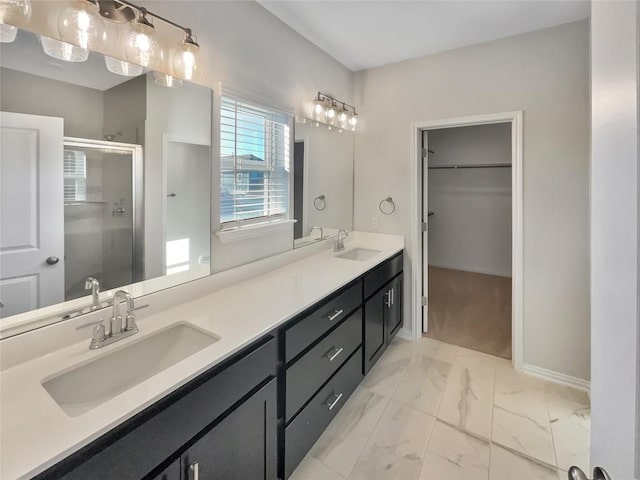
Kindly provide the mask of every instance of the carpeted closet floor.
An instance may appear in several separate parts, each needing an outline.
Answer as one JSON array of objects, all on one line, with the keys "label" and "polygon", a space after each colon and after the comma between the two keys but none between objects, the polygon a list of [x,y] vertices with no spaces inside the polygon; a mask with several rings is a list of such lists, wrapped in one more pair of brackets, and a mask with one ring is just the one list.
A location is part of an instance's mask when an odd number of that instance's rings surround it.
[{"label": "carpeted closet floor", "polygon": [[433,267],[429,266],[428,296],[429,302],[428,337],[474,350],[509,359],[511,358],[511,278]]}]

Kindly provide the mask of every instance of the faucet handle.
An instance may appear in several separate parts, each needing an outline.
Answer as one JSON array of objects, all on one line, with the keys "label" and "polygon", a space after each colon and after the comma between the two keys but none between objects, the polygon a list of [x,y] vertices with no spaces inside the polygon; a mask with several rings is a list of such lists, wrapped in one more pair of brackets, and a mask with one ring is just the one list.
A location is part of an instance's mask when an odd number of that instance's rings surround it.
[{"label": "faucet handle", "polygon": [[135,322],[135,315],[131,313],[129,313],[125,318],[125,320],[124,331],[128,332],[134,330],[138,331],[137,330],[137,326]]},{"label": "faucet handle", "polygon": [[101,321],[97,322],[93,330],[93,333],[90,345],[90,349],[95,349],[99,348],[100,344],[106,339],[106,330],[102,319]]}]

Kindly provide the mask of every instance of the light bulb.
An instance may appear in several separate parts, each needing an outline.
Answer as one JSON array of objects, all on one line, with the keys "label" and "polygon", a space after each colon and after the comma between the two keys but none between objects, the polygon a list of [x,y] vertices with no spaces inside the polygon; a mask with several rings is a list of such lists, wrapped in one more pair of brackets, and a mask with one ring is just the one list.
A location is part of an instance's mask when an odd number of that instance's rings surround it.
[{"label": "light bulb", "polygon": [[141,12],[139,19],[131,23],[131,30],[127,36],[126,45],[126,57],[127,61],[150,68],[159,68],[164,58],[164,53],[155,37],[153,25],[145,17],[146,13]]},{"label": "light bulb", "polygon": [[30,0],[0,0],[0,24],[3,24],[13,26],[23,26],[30,20],[31,14],[31,5]]},{"label": "light bulb", "polygon": [[142,66],[131,63],[115,58],[105,55],[105,64],[108,70],[113,73],[119,75],[131,77],[138,76],[142,74],[144,69]]},{"label": "light bulb", "polygon": [[99,14],[97,5],[87,0],[71,0],[71,4],[62,10],[58,18],[58,28],[60,39],[64,42],[79,46],[84,49],[99,50],[103,47],[106,41],[105,27],[104,23]]},{"label": "light bulb", "polygon": [[188,80],[192,80],[198,67],[197,56],[199,50],[199,46],[192,37],[191,31],[187,29],[185,41],[180,44],[173,57],[173,68],[174,74],[181,78]]},{"label": "light bulb", "polygon": [[44,52],[48,55],[59,60],[70,62],[83,62],[87,60],[89,56],[89,50],[64,42],[47,37],[41,35],[40,39]]},{"label": "light bulb", "polygon": [[154,72],[154,82],[158,85],[165,87],[172,88],[178,88],[183,86],[183,81],[170,75],[157,72]]},{"label": "light bulb", "polygon": [[17,33],[17,27],[8,24],[0,23],[0,43],[10,43],[16,40]]}]

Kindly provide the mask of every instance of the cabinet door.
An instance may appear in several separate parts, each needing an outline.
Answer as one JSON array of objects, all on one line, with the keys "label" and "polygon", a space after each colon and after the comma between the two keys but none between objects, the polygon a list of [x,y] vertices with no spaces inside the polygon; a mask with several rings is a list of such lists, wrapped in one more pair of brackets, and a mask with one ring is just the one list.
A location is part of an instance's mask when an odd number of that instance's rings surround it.
[{"label": "cabinet door", "polygon": [[388,284],[373,295],[365,304],[364,317],[365,315],[364,328],[364,364],[363,373],[366,374],[385,350],[387,342],[387,331],[385,327],[385,316],[389,301],[390,295],[390,288]]},{"label": "cabinet door", "polygon": [[181,461],[177,460],[168,467],[158,475],[151,480],[180,480],[180,462]]},{"label": "cabinet door", "polygon": [[390,301],[385,311],[386,315],[385,320],[387,331],[387,344],[390,343],[402,326],[403,314],[403,275],[401,274],[393,279],[388,285],[390,288]]},{"label": "cabinet door", "polygon": [[274,379],[253,395],[201,438],[182,456],[183,479],[194,480],[230,480],[277,479],[277,441],[276,380]]}]

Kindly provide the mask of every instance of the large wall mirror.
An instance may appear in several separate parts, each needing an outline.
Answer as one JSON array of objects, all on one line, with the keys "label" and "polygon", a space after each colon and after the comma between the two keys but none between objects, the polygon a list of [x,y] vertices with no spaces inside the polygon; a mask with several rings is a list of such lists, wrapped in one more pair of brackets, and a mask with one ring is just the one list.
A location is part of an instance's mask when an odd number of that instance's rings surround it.
[{"label": "large wall mirror", "polygon": [[120,72],[138,76],[117,75],[106,68],[104,55],[90,51],[85,61],[60,61],[44,53],[44,49],[60,48],[61,43],[26,31],[19,31],[15,42],[0,44],[0,279],[0,333],[6,337],[22,325],[44,317],[63,318],[85,313],[92,300],[88,277],[98,281],[103,291],[132,285],[133,294],[144,294],[210,274],[210,235],[212,90],[151,72]]},{"label": "large wall mirror", "polygon": [[331,127],[305,118],[296,119],[294,153],[294,203],[293,210],[296,221],[294,228],[294,246],[299,247],[311,244],[337,235],[339,230],[353,230],[353,178],[354,133]]}]

